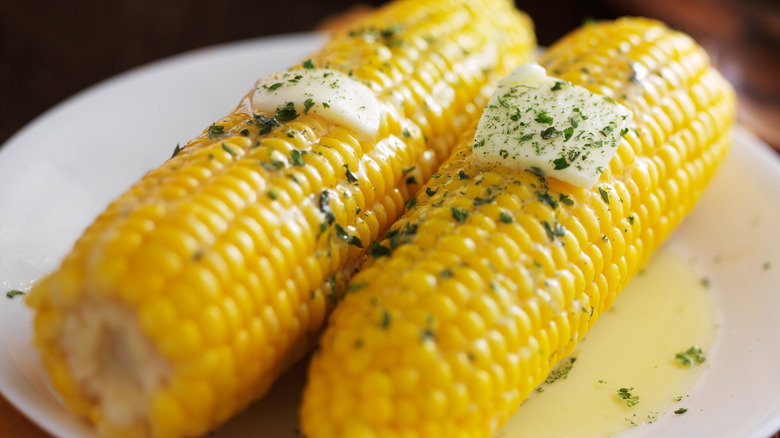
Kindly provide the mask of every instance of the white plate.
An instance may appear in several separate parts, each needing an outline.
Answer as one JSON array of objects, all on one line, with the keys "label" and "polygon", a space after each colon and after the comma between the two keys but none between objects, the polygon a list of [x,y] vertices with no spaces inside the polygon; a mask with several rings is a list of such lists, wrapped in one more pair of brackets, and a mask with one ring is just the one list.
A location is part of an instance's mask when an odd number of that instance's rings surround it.
[{"label": "white plate", "polygon": [[[12,289],[27,289],[34,280],[55,266],[87,224],[114,198],[145,172],[152,169],[169,157],[177,143],[183,144],[220,117],[230,112],[259,76],[285,68],[304,58],[321,44],[322,38],[311,33],[253,40],[198,50],[136,69],[95,86],[48,111],[8,141],[0,150],[0,293]],[[660,421],[626,432],[619,437],[692,436],[717,436],[766,438],[780,428],[780,302],[780,161],[775,153],[744,129],[736,129],[734,149],[700,204],[668,242],[698,260],[697,266],[710,279],[722,325],[708,359],[709,366],[692,392],[684,421]],[[0,392],[36,423],[58,437],[93,437],[88,428],[65,410],[50,391],[31,343],[31,314],[18,297],[10,300],[0,295]],[[211,436],[215,438],[240,437],[253,433],[276,438],[297,436],[296,414],[304,367],[299,365],[276,385],[269,396]]]}]

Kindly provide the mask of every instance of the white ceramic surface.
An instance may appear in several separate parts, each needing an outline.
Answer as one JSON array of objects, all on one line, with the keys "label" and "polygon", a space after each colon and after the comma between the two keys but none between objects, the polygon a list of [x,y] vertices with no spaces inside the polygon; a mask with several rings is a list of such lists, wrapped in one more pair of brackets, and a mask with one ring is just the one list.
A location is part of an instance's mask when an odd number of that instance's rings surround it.
[{"label": "white ceramic surface", "polygon": [[[322,38],[310,33],[252,40],[194,51],[136,69],[92,87],[43,114],[0,148],[0,365],[0,392],[37,424],[57,436],[72,438],[93,437],[89,429],[63,408],[50,390],[31,344],[31,314],[19,297],[7,299],[4,292],[11,289],[27,289],[33,281],[55,266],[87,224],[114,198],[142,175],[168,158],[176,144],[183,144],[220,117],[230,112],[259,76],[285,68],[304,58],[321,44]],[[710,281],[722,325],[707,361],[708,367],[685,403],[688,411],[683,418],[664,415],[656,422],[618,435],[622,438],[657,437],[733,437],[766,438],[780,429],[780,235],[780,158],[745,129],[737,129],[732,154],[697,208],[667,243],[692,258]],[[278,438],[297,437],[296,415],[305,366],[300,364],[275,385],[271,394],[210,436],[216,438],[255,436]]]}]

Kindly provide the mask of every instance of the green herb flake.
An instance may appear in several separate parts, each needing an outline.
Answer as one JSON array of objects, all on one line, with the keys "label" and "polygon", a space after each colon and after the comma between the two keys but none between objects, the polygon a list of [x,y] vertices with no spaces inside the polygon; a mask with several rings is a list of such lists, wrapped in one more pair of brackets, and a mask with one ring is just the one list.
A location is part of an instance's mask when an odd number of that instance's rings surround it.
[{"label": "green herb flake", "polygon": [[366,283],[352,283],[354,284],[350,284],[346,287],[345,292],[353,292],[361,289],[369,285]]},{"label": "green herb flake", "polygon": [[610,199],[609,194],[606,190],[601,187],[598,187],[599,192],[602,198],[607,205],[611,204],[610,203]]},{"label": "green herb flake", "polygon": [[269,86],[266,86],[266,87],[269,91],[273,91],[281,87],[284,84],[281,82],[277,83],[275,83]]},{"label": "green herb flake", "polygon": [[345,242],[349,240],[349,237],[347,233],[344,229],[340,224],[336,223],[334,226],[334,230],[336,238]]},{"label": "green herb flake", "polygon": [[291,163],[295,166],[304,166],[305,164],[305,160],[304,162],[302,155],[304,154],[299,151],[300,150],[293,149],[291,153]]},{"label": "green herb flake", "polygon": [[518,140],[523,141],[527,141],[532,139],[535,133],[528,133],[530,134],[526,134],[519,138],[521,139]]},{"label": "green herb flake", "polygon": [[262,115],[255,115],[252,121],[260,126],[259,135],[263,135],[268,133],[275,127],[280,126],[277,120],[273,118]]},{"label": "green herb flake", "polygon": [[277,107],[276,114],[275,118],[279,121],[285,122],[286,121],[290,121],[295,119],[299,116],[296,110],[293,102],[288,102],[283,106]]},{"label": "green herb flake", "polygon": [[358,182],[358,178],[351,172],[348,165],[344,163],[343,167],[345,168],[345,174],[348,182],[350,183],[354,183]]},{"label": "green herb flake", "polygon": [[402,176],[406,176],[406,175],[414,170],[415,170],[416,166],[411,166],[411,167],[406,169],[402,171]]},{"label": "green herb flake", "polygon": [[380,323],[380,327],[384,329],[386,329],[390,326],[391,320],[391,314],[388,309],[383,309]]},{"label": "green herb flake", "polygon": [[22,291],[18,290],[8,290],[10,291],[6,292],[6,297],[10,299],[15,297],[16,296],[21,295],[25,295],[26,293]]},{"label": "green herb flake", "polygon": [[564,82],[560,81],[556,81],[554,85],[551,89],[551,91],[557,91],[561,89]]},{"label": "green herb flake", "polygon": [[706,358],[701,348],[697,346],[692,346],[686,350],[675,355],[675,359],[683,366],[691,366],[705,362]]},{"label": "green herb flake", "polygon": [[499,220],[503,223],[507,224],[511,224],[513,221],[513,217],[507,213],[505,212],[500,212],[499,216]]},{"label": "green herb flake", "polygon": [[543,221],[542,224],[548,236],[551,240],[555,240],[555,237],[561,237],[565,236],[565,228],[561,225],[559,223],[555,223],[555,225],[550,224],[548,221]]},{"label": "green herb flake", "polygon": [[417,203],[417,199],[418,198],[414,197],[412,198],[411,198],[404,203],[405,209],[407,211],[413,208]]},{"label": "green herb flake", "polygon": [[410,176],[406,179],[405,183],[408,184],[417,184],[416,178],[414,176]]},{"label": "green herb flake", "polygon": [[547,115],[545,111],[540,111],[534,120],[537,122],[550,125],[554,122],[553,118]]},{"label": "green herb flake", "polygon": [[574,202],[569,196],[564,194],[560,194],[559,197],[559,201],[563,204],[567,206],[571,206],[574,205]]},{"label": "green herb flake", "polygon": [[354,236],[353,236],[348,240],[348,244],[356,247],[362,249],[363,247],[362,240],[356,235]]},{"label": "green herb flake", "polygon": [[625,401],[628,407],[633,407],[639,403],[639,396],[631,394],[631,392],[635,388],[631,387],[632,388],[621,388],[616,391],[617,396],[621,399]]},{"label": "green herb flake", "polygon": [[446,268],[440,272],[440,276],[443,278],[450,278],[454,276],[453,270]]},{"label": "green herb flake", "polygon": [[469,175],[468,175],[461,169],[458,173],[457,175],[459,180],[465,180],[470,179]]},{"label": "green herb flake", "polygon": [[212,124],[208,129],[208,135],[209,139],[212,139],[219,135],[223,134],[224,132],[225,127],[222,125]]},{"label": "green herb flake", "polygon": [[372,257],[377,258],[386,256],[390,256],[392,252],[389,248],[382,245],[377,241],[373,240],[368,250],[368,254]]},{"label": "green herb flake", "polygon": [[177,144],[171,156],[171,158],[176,157],[174,156],[178,155],[181,150],[181,148],[179,144]]},{"label": "green herb flake", "polygon": [[684,408],[680,408],[676,410],[673,413],[678,415],[686,413],[688,409]]},{"label": "green herb flake", "polygon": [[438,187],[437,187],[434,189],[427,187],[425,190],[426,195],[430,196],[428,197],[433,197],[436,193],[438,191]]},{"label": "green herb flake", "polygon": [[554,170],[561,170],[566,168],[570,166],[570,164],[566,158],[565,157],[561,157],[554,160],[553,159]]},{"label": "green herb flake", "polygon": [[564,132],[558,130],[554,127],[551,126],[540,133],[541,138],[546,140],[547,139],[553,138],[561,135]]},{"label": "green herb flake", "polygon": [[469,213],[464,209],[460,207],[451,207],[451,210],[453,218],[458,222],[464,222],[469,215]]},{"label": "green herb flake", "polygon": [[304,111],[303,113],[307,115],[309,111],[315,104],[312,98],[309,98],[304,101]]},{"label": "green herb flake", "polygon": [[546,384],[551,384],[557,381],[562,380],[566,380],[574,364],[577,359],[576,357],[569,357],[569,358],[562,360],[549,374],[544,382]]},{"label": "green herb flake", "polygon": [[328,225],[332,224],[335,219],[335,215],[332,210],[329,203],[330,194],[329,194],[328,190],[324,190],[320,193],[319,200],[319,209],[325,216],[326,221]]},{"label": "green herb flake", "polygon": [[314,63],[312,59],[307,59],[302,63],[302,67],[306,69],[311,69],[315,68]]},{"label": "green herb flake", "polygon": [[408,129],[404,129],[402,132],[402,135],[406,138],[410,138],[411,136],[411,134],[409,130]]}]

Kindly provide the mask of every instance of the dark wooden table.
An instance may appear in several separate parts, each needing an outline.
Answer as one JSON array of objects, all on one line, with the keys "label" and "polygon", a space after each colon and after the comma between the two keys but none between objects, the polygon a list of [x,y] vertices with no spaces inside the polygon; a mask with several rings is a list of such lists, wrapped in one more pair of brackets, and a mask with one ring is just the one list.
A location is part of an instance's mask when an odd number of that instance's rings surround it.
[{"label": "dark wooden table", "polygon": [[[76,0],[72,1],[40,0],[32,2],[17,0],[0,0],[0,139],[0,144],[41,113],[74,94],[102,80],[139,65],[200,47],[266,35],[308,31],[329,23],[331,18],[359,7],[349,0],[287,0],[283,1],[223,0],[218,2],[199,0]],[[736,86],[740,97],[739,121],[780,152],[780,3],[776,0],[654,0],[650,2],[639,0],[556,1],[554,7],[548,2],[517,0],[518,6],[531,14],[534,19],[540,44],[548,45],[587,18],[612,18],[627,14],[657,17],[693,35],[711,54],[713,61]],[[0,437],[43,438],[49,437],[0,396]],[[364,0],[362,8],[384,3],[379,0]]]}]

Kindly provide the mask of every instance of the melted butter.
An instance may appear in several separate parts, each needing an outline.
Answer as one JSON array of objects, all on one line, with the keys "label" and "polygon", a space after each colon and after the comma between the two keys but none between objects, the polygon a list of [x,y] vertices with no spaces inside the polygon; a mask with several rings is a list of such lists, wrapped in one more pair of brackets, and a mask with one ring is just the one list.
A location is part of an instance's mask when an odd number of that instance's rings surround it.
[{"label": "melted butter", "polygon": [[481,116],[475,135],[472,158],[488,165],[504,165],[522,170],[531,170],[585,188],[592,188],[616,151],[617,146],[633,117],[631,111],[608,97],[590,92],[585,88],[547,75],[545,69],[536,63],[527,63],[520,66],[498,82],[497,88]]},{"label": "melted butter", "polygon": [[366,85],[341,72],[323,68],[303,68],[273,74],[259,79],[251,96],[251,106],[253,110],[276,115],[285,114],[293,118],[300,114],[316,114],[334,123],[339,124],[355,131],[364,136],[374,136],[378,132],[381,120],[381,106],[373,91]]},{"label": "melted butter", "polygon": [[[686,397],[706,363],[685,368],[674,357],[694,345],[700,346],[706,354],[715,334],[716,324],[714,304],[700,277],[682,256],[662,248],[640,274],[636,276],[570,355],[576,358],[566,378],[541,386],[542,392],[535,392],[493,437],[518,438],[606,437],[646,423],[652,423],[659,415],[676,415],[672,412],[686,404],[678,401],[674,397]],[[630,393],[639,397],[638,404],[630,408],[616,393],[621,388],[631,388]]]}]

